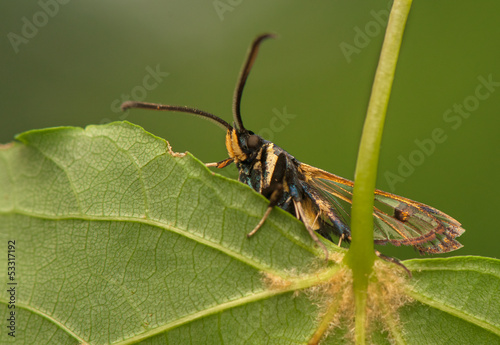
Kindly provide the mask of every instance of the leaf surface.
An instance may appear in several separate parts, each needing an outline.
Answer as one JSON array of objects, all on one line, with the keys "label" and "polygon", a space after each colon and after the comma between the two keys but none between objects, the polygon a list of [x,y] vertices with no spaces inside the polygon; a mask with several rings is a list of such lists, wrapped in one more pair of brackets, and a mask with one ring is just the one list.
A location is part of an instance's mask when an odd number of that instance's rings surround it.
[{"label": "leaf surface", "polygon": [[[341,270],[335,262],[323,263],[321,250],[314,245],[302,223],[280,209],[275,209],[261,230],[249,240],[245,237],[265,213],[267,201],[247,186],[213,173],[190,154],[172,154],[166,142],[127,122],[81,128],[68,127],[29,131],[17,137],[18,142],[0,147],[0,257],[7,257],[7,241],[15,240],[16,338],[9,337],[4,320],[0,332],[0,343],[45,344],[307,344],[322,325],[330,323],[324,311],[340,303],[344,291],[330,296],[328,288]],[[383,344],[399,339],[409,344],[443,344],[454,339],[485,339],[489,345],[499,341],[499,264],[497,260],[480,258],[414,260],[406,263],[415,273],[404,290],[416,301],[401,308],[398,322],[397,315],[373,321],[372,343]],[[349,328],[350,320],[346,319],[322,338],[325,344],[350,343]],[[9,292],[3,287],[0,291],[0,311],[9,316]],[[6,287],[8,282],[7,270],[1,269],[0,282]],[[327,244],[332,253],[345,253],[343,249]]]}]

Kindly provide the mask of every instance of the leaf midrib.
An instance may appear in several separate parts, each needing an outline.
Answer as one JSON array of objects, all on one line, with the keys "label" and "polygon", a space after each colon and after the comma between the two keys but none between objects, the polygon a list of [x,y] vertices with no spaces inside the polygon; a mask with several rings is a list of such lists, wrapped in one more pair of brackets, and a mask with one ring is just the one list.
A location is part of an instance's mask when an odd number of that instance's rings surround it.
[{"label": "leaf midrib", "polygon": [[468,267],[458,268],[442,266],[430,267],[412,267],[412,265],[408,265],[408,268],[415,272],[435,271],[456,272],[473,272],[491,276],[497,279],[500,279],[500,275],[496,274],[495,273],[488,270],[481,269],[480,267],[472,267],[474,268]]},{"label": "leaf midrib", "polygon": [[500,328],[486,321],[487,320],[480,319],[461,310],[448,306],[442,302],[437,301],[422,294],[410,288],[406,289],[407,294],[414,299],[422,303],[451,315],[462,319],[468,322],[491,332],[496,335],[500,336]]},{"label": "leaf midrib", "polygon": [[[130,345],[168,331],[172,329],[194,321],[226,310],[273,297],[279,295],[306,289],[310,287],[329,280],[333,276],[340,270],[340,265],[336,265],[335,267],[329,268],[311,275],[307,277],[301,276],[291,279],[289,285],[278,289],[268,288],[260,292],[254,292],[247,296],[238,298],[203,310],[189,315],[186,315],[176,320],[146,331],[129,339],[114,343],[117,345]],[[17,303],[15,307],[27,310],[53,323],[83,344],[88,344],[81,338],[70,329],[53,317],[27,304],[21,303]],[[0,303],[7,305],[8,301],[0,296]]]},{"label": "leaf midrib", "polygon": [[[119,345],[129,345],[154,336],[188,323],[223,311],[229,309],[250,303],[255,302],[293,291],[297,289],[297,286],[293,285],[289,288],[280,290],[265,290],[261,292],[252,294],[248,296],[220,304],[189,315],[184,316],[174,321],[152,329],[123,341],[112,343]],[[73,331],[64,324],[48,314],[45,313],[40,310],[23,303],[16,303],[16,308],[24,309],[37,315],[51,322],[83,344],[87,344],[85,339],[81,338]],[[8,301],[0,297],[0,303],[8,305]]]},{"label": "leaf midrib", "polygon": [[[154,227],[172,232],[223,253],[245,264],[262,272],[266,272],[274,275],[286,280],[293,279],[293,276],[286,274],[286,272],[280,271],[251,260],[247,257],[239,253],[229,249],[218,243],[212,242],[201,237],[195,235],[183,229],[178,228],[174,226],[168,225],[161,222],[148,219],[143,219],[135,217],[127,217],[119,216],[107,217],[83,215],[70,215],[66,216],[44,215],[13,209],[7,212],[0,211],[0,215],[11,215],[16,214],[28,217],[54,221],[75,220],[102,222],[124,222],[137,223]],[[315,253],[314,248],[305,247],[312,253]],[[276,226],[272,224],[274,228]]]}]

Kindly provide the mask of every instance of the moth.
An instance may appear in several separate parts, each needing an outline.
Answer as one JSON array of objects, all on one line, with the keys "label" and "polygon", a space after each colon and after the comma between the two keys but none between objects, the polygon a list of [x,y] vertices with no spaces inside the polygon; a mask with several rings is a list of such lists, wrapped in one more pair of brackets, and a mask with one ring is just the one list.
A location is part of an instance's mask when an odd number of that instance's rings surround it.
[{"label": "moth", "polygon": [[[130,101],[122,103],[122,109],[139,108],[188,113],[211,121],[226,131],[225,142],[229,157],[217,163],[205,164],[212,167],[223,168],[234,162],[239,172],[239,181],[248,185],[269,200],[269,205],[262,218],[248,236],[253,236],[264,223],[275,206],[280,207],[302,221],[313,240],[324,250],[327,261],[328,252],[325,246],[318,238],[317,233],[333,241],[334,236],[339,237],[339,246],[342,241],[351,242],[350,219],[350,209],[354,182],[328,172],[301,162],[280,147],[244,127],[240,108],[243,90],[261,44],[266,39],[275,36],[271,34],[262,34],[255,39],[250,48],[236,85],[233,103],[233,125],[210,113],[190,107]],[[374,190],[375,206],[373,211],[375,244],[387,244],[412,246],[421,253],[443,253],[458,249],[463,246],[455,239],[465,231],[459,222],[446,214],[430,206],[399,196],[379,190]]]}]

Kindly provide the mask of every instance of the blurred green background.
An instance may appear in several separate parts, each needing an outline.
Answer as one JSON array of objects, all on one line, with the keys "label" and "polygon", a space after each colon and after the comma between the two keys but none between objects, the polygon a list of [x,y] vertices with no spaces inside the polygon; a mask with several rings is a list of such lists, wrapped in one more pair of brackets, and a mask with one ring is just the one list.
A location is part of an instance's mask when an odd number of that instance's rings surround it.
[{"label": "blurred green background", "polygon": [[[281,37],[264,43],[245,90],[242,106],[245,125],[257,133],[262,133],[302,161],[352,180],[361,130],[382,40],[388,5],[388,1],[263,1],[233,0],[211,1],[98,1],[45,0],[28,2],[1,1],[0,6],[0,29],[3,37],[0,41],[0,143],[10,142],[17,133],[31,129],[65,125],[82,126],[126,119],[169,141],[176,151],[189,151],[206,163],[225,159],[224,132],[208,122],[182,115],[138,110],[122,113],[117,110],[123,97],[156,102],[197,107],[230,120],[233,89],[248,46],[256,35],[265,32],[275,32]],[[500,1],[458,2],[414,1],[408,22],[390,102],[381,155],[378,187],[434,206],[460,220],[467,231],[459,240],[466,246],[452,255],[472,255],[499,256],[499,141],[500,89],[496,83],[500,81]],[[383,253],[401,258],[418,257],[410,248],[383,247]],[[222,173],[236,178],[234,166]],[[403,159],[411,166],[400,167]],[[440,132],[437,139],[431,133]],[[482,86],[489,79],[488,87]]]}]

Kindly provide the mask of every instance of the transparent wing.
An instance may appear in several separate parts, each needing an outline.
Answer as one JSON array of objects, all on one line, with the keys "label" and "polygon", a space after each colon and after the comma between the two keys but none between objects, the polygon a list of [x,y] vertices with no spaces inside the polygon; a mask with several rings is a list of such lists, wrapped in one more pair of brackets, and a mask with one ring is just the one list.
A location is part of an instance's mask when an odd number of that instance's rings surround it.
[{"label": "transparent wing", "polygon": [[[446,214],[432,207],[412,200],[375,189],[374,218],[374,237],[377,244],[409,245],[413,246],[422,253],[440,253],[452,251],[458,249],[463,246],[455,238],[459,236],[465,231],[459,222]],[[346,225],[350,225],[350,214],[352,199],[353,182],[338,176],[302,163],[301,168],[309,185],[314,188],[325,198],[329,201],[334,212]]]}]

